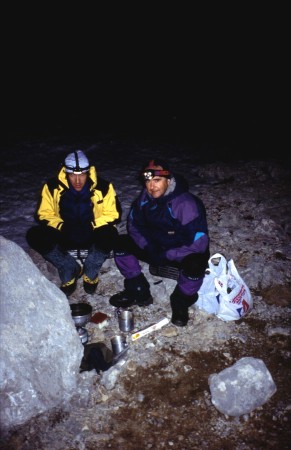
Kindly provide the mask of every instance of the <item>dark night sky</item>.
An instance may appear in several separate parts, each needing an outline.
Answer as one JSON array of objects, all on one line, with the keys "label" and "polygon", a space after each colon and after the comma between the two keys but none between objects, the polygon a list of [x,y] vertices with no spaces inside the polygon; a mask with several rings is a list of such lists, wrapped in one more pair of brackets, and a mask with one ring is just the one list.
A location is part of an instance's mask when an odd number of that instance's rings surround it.
[{"label": "dark night sky", "polygon": [[147,67],[135,75],[122,71],[122,63],[111,69],[110,73],[106,72],[85,74],[78,71],[72,75],[69,70],[64,74],[54,70],[45,70],[45,74],[28,72],[12,89],[6,114],[7,125],[5,129],[9,137],[36,136],[41,135],[74,134],[78,137],[85,135],[97,135],[104,132],[122,136],[153,137],[162,137],[171,141],[197,143],[205,142],[219,146],[248,147],[251,152],[260,148],[265,140],[269,140],[273,129],[266,127],[264,104],[261,100],[260,91],[255,88],[256,80],[249,77],[244,80],[231,74],[226,75],[210,72],[197,74],[192,78],[193,71],[184,70],[172,72],[168,70],[152,71]]},{"label": "dark night sky", "polygon": [[110,66],[103,63],[92,71],[79,67],[55,63],[48,66],[47,61],[38,60],[37,64],[26,65],[26,70],[16,73],[15,82],[11,81],[6,112],[6,118],[11,129],[18,129],[30,131],[47,130],[53,132],[62,129],[74,130],[76,134],[90,131],[121,131],[125,133],[142,132],[166,132],[173,133],[175,129],[180,135],[196,136],[196,138],[211,138],[215,135],[220,137],[241,138],[240,134],[250,137],[263,125],[264,100],[261,96],[261,89],[255,75],[246,72],[236,75],[238,68],[225,66],[224,70],[209,66],[194,68],[174,60],[171,65],[158,63],[140,65],[139,69],[128,65],[128,61],[124,60],[111,62]]},{"label": "dark night sky", "polygon": [[4,81],[2,85],[2,122],[4,133],[10,139],[27,135],[73,133],[77,135],[110,132],[131,135],[167,135],[170,139],[213,142],[220,145],[248,145],[255,149],[261,148],[276,140],[277,116],[270,106],[276,98],[275,80],[269,69],[274,65],[276,53],[271,31],[264,28],[257,19],[261,16],[254,13],[239,25],[237,19],[225,26],[214,17],[202,16],[201,21],[189,20],[187,11],[177,16],[174,7],[166,21],[165,13],[152,15],[150,24],[140,12],[133,21],[123,22],[119,19],[117,10],[102,23],[102,16],[88,22],[71,20],[64,14],[54,15],[51,21],[43,13],[41,19],[23,22],[20,12],[12,24],[17,34],[10,33],[9,45],[3,58],[5,62]]}]

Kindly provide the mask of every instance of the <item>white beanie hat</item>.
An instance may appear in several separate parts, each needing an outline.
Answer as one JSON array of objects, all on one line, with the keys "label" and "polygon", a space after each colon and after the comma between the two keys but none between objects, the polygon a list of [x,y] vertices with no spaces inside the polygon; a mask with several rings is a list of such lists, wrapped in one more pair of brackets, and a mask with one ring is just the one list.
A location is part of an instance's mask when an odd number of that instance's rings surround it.
[{"label": "white beanie hat", "polygon": [[79,173],[88,172],[90,167],[89,161],[88,160],[85,154],[81,150],[77,150],[67,156],[64,163],[66,173]]}]

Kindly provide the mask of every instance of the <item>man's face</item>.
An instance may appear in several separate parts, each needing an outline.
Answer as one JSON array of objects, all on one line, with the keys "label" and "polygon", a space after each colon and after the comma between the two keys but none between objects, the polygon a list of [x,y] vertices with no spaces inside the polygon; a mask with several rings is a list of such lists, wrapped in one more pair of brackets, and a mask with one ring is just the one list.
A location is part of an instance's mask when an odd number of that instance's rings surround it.
[{"label": "man's face", "polygon": [[165,194],[170,182],[170,180],[164,177],[157,176],[153,178],[145,181],[145,185],[148,193],[154,198],[158,198]]},{"label": "man's face", "polygon": [[72,173],[68,173],[67,175],[70,182],[73,188],[77,191],[81,191],[85,184],[87,180],[88,173],[86,172],[78,174]]}]

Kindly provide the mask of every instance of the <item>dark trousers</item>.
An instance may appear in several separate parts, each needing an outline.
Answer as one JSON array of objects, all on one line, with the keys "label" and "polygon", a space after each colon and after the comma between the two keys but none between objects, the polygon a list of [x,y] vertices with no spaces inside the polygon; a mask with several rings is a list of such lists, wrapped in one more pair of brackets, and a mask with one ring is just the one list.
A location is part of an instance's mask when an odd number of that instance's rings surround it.
[{"label": "dark trousers", "polygon": [[118,234],[116,228],[110,225],[100,227],[91,233],[91,239],[83,242],[82,244],[70,240],[66,234],[51,227],[39,225],[29,229],[26,236],[28,244],[36,251],[42,255],[45,259],[53,264],[58,270],[62,283],[66,283],[76,276],[80,272],[80,268],[74,258],[66,251],[72,249],[88,249],[88,254],[84,262],[84,274],[93,280],[98,276],[100,269],[115,244]]},{"label": "dark trousers", "polygon": [[[208,266],[208,261],[210,257],[209,247],[204,253],[192,253],[187,256],[180,262],[176,261],[170,261],[169,259],[165,265],[178,268],[180,272],[181,271],[188,277],[199,278],[204,276],[205,271]],[[148,254],[136,244],[130,236],[126,234],[123,234],[118,236],[117,240],[115,242],[115,256],[129,255],[133,255],[139,260],[151,264]]]},{"label": "dark trousers", "polygon": [[74,242],[64,233],[52,227],[44,225],[38,225],[32,227],[27,231],[26,238],[30,247],[43,255],[47,254],[57,246],[63,250],[74,249],[89,249],[93,245],[104,253],[109,253],[114,248],[118,235],[117,229],[112,225],[106,225],[96,229],[92,233],[89,239],[85,240],[82,242]]}]

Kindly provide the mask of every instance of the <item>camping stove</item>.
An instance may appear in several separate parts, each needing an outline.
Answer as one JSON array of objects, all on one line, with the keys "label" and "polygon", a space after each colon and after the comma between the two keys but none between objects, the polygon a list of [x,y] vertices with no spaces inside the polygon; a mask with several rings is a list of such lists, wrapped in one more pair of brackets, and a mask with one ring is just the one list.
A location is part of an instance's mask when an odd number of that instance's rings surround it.
[{"label": "camping stove", "polygon": [[85,327],[77,327],[77,331],[80,338],[82,344],[84,345],[88,343],[88,332]]},{"label": "camping stove", "polygon": [[83,345],[85,345],[88,341],[88,333],[85,327],[84,326],[86,323],[90,321],[92,314],[92,307],[90,304],[86,303],[76,303],[70,305],[73,320],[75,324],[78,334]]}]

